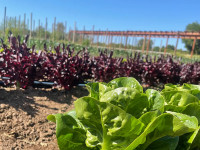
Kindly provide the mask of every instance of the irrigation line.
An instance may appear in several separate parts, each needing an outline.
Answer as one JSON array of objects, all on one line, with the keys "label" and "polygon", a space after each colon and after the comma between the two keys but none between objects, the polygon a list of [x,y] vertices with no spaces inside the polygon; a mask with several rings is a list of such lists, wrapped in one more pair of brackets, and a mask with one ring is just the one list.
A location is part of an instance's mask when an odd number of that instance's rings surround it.
[{"label": "irrigation line", "polygon": [[[52,82],[46,82],[38,81],[34,81],[34,85],[45,86],[51,86],[58,85],[56,83]],[[81,87],[85,87],[88,82],[85,82],[85,84],[78,84],[77,86]],[[11,78],[9,77],[0,77],[0,78],[4,80],[8,80]],[[0,81],[0,86],[5,86],[3,81]]]}]

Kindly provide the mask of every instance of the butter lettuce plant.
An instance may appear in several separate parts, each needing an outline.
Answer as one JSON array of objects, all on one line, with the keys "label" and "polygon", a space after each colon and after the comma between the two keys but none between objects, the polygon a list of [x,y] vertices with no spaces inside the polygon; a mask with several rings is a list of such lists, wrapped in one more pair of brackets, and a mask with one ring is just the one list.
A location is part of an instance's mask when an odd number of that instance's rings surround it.
[{"label": "butter lettuce plant", "polygon": [[164,90],[160,92],[152,89],[149,89],[144,92],[142,87],[136,79],[128,77],[123,77],[112,80],[108,83],[89,83],[87,87],[89,91],[89,95],[78,99],[75,102],[75,109],[69,112],[62,114],[57,114],[49,115],[47,119],[56,123],[56,134],[58,145],[61,150],[75,150],[79,149],[84,150],[198,150],[200,147],[200,104],[199,100],[200,86],[187,84],[180,86],[170,84],[166,85]]}]

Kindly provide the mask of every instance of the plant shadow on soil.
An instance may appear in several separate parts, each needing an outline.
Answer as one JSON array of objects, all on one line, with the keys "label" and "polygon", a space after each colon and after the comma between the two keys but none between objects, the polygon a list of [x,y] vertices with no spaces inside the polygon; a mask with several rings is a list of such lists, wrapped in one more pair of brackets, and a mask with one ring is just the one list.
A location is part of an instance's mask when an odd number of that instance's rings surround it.
[{"label": "plant shadow on soil", "polygon": [[38,111],[37,107],[41,107],[56,110],[58,110],[58,108],[51,108],[45,105],[37,103],[34,101],[39,97],[44,97],[45,101],[53,101],[57,103],[70,105],[74,102],[73,101],[80,97],[89,95],[88,94],[88,92],[86,88],[82,87],[74,87],[69,91],[54,89],[32,89],[34,88],[24,90],[22,89],[17,90],[14,88],[5,88],[7,89],[2,88],[2,90],[0,87],[0,104],[5,104],[10,106],[8,107],[13,107],[17,110],[22,110],[33,117],[36,115],[37,115]]}]

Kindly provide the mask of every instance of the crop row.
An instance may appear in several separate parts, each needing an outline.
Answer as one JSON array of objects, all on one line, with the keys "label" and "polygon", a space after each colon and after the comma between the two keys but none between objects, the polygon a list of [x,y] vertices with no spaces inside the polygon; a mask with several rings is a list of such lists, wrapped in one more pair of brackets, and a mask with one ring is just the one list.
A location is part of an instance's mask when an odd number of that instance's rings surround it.
[{"label": "crop row", "polygon": [[139,53],[135,53],[133,56],[131,55],[126,58],[113,58],[113,52],[99,51],[99,56],[95,57],[91,57],[85,48],[76,53],[74,51],[69,45],[61,44],[55,47],[54,50],[47,48],[45,43],[43,51],[36,52],[34,44],[31,49],[27,47],[28,35],[22,43],[20,43],[20,37],[15,37],[11,35],[8,39],[10,44],[8,47],[1,39],[2,52],[0,54],[0,77],[8,77],[8,79],[2,79],[5,85],[13,84],[18,85],[23,88],[27,88],[29,86],[33,86],[34,81],[43,81],[54,82],[55,85],[64,87],[67,91],[73,86],[82,83],[86,80],[91,79],[98,81],[108,82],[115,78],[122,77],[134,77],[139,81],[154,86],[159,83],[192,83],[197,84],[200,80],[200,62],[184,64],[174,60],[171,56],[166,57],[162,56],[151,58],[151,56],[143,56]]},{"label": "crop row", "polygon": [[199,101],[200,97],[200,86],[186,83],[182,85],[165,84],[164,88],[161,92],[151,89],[147,89],[144,93],[143,88],[137,80],[131,77],[120,77],[122,78],[117,78],[107,83],[100,82],[90,83],[86,84],[89,94],[88,96],[81,97],[74,102],[75,109],[68,112],[48,115],[47,119],[52,122],[56,123],[56,132],[57,142],[60,150],[72,150],[76,149],[87,150],[200,150],[200,105]]}]

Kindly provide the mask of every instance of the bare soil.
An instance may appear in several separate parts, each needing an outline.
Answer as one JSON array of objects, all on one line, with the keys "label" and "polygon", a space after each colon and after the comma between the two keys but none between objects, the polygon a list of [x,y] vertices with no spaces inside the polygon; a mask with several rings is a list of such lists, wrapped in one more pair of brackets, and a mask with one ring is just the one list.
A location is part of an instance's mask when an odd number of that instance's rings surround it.
[{"label": "bare soil", "polygon": [[84,96],[88,94],[87,90],[83,87],[74,87],[71,91],[67,92],[63,90],[57,90],[37,89],[17,90],[14,88],[1,88],[0,91],[0,150],[19,150],[23,149],[28,150],[58,150],[55,132],[56,127],[55,123],[49,122],[46,118],[49,114],[62,113],[70,110],[74,108],[73,101],[80,97]]}]

